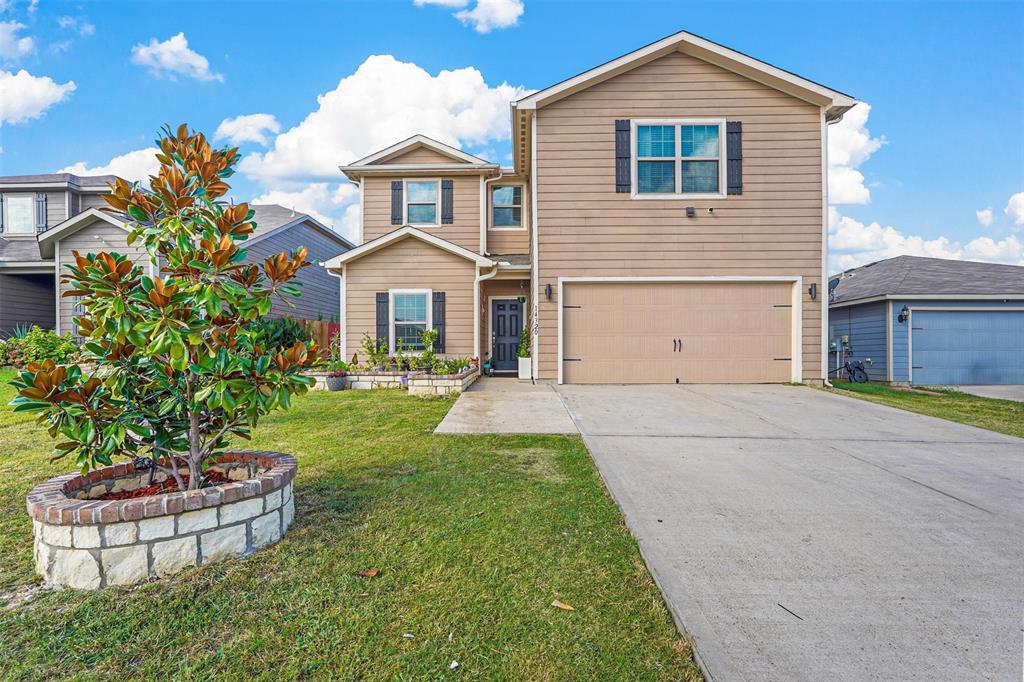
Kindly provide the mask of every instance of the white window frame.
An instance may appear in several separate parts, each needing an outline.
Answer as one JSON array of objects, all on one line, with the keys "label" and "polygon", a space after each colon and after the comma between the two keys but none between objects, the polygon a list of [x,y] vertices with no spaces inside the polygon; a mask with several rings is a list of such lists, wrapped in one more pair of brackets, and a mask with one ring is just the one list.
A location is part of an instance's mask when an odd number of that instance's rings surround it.
[{"label": "white window frame", "polygon": [[[438,178],[409,178],[403,180],[403,217],[406,224],[416,227],[434,227],[440,225],[441,217],[441,180]],[[412,223],[409,219],[408,208],[410,204],[408,186],[409,182],[416,183],[421,183],[434,182],[436,185],[435,204],[435,221],[431,223]],[[411,202],[415,205],[428,205],[423,202]]]},{"label": "white window frame", "polygon": [[[488,219],[488,229],[494,231],[523,231],[527,229],[526,223],[525,202],[526,191],[524,183],[513,182],[508,183],[491,185],[488,197],[489,212]],[[496,226],[494,223],[494,208],[496,207],[493,198],[495,189],[505,187],[519,187],[521,190],[521,202],[519,206],[521,213],[521,226]],[[506,208],[515,208],[516,206],[512,204],[502,204],[496,206]]]},{"label": "white window frame", "polygon": [[[640,200],[653,199],[665,200],[722,199],[726,198],[727,176],[726,141],[726,120],[722,118],[675,118],[671,119],[631,119],[631,198]],[[676,127],[675,144],[675,157],[643,157],[644,161],[650,160],[671,161],[675,164],[675,193],[640,193],[638,186],[638,142],[638,126],[664,126],[670,125]],[[682,193],[682,161],[716,160],[719,165],[719,193]],[[717,125],[719,129],[719,154],[718,158],[706,157],[682,157],[682,138],[681,127],[685,125]]]},{"label": "white window frame", "polygon": [[[395,296],[411,294],[416,295],[425,295],[426,299],[426,330],[432,330],[433,326],[432,311],[433,307],[432,300],[432,289],[391,289],[389,292],[389,321],[388,338],[389,354],[394,355],[396,346],[395,322]],[[418,355],[423,351],[407,351],[412,355]]]},{"label": "white window frame", "polygon": [[[32,193],[4,193],[3,198],[3,205],[4,217],[3,224],[3,233],[4,237],[36,237],[37,233],[36,196]],[[10,228],[11,225],[8,212],[10,199],[26,199],[30,199],[30,209],[29,214],[31,218],[29,231],[25,232],[13,232]]]}]

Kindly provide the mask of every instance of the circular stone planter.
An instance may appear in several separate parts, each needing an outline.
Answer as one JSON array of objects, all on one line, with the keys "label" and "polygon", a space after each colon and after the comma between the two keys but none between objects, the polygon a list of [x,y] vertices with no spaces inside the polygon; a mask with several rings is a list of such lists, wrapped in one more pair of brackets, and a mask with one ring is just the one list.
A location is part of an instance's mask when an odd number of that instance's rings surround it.
[{"label": "circular stone planter", "polygon": [[[50,585],[90,590],[117,585],[130,585],[171,575],[182,569],[246,555],[279,541],[293,521],[295,508],[291,484],[297,470],[297,460],[290,455],[264,451],[232,451],[209,463],[208,468],[219,470],[234,482],[191,491],[169,493],[133,499],[107,501],[94,499],[105,493],[133,489],[148,482],[150,471],[136,472],[131,463],[96,469],[84,475],[73,473],[55,477],[37,486],[27,495],[27,510],[33,521],[36,570]],[[167,477],[157,472],[153,480],[160,481]]]}]

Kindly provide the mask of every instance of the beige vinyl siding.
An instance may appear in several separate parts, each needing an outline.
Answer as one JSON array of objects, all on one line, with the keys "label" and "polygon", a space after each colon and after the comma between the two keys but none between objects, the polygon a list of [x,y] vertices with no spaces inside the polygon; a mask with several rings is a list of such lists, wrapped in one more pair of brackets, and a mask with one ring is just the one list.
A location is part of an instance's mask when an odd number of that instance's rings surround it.
[{"label": "beige vinyl siding", "polygon": [[[714,275],[803,276],[803,289],[821,280],[822,222],[820,108],[682,53],[673,53],[538,110],[536,117],[540,290],[549,282],[556,291],[558,276],[709,276]],[[743,122],[743,195],[714,200],[702,199],[637,200],[615,192],[615,119],[706,117]],[[803,378],[820,380],[821,297],[813,302],[803,294]],[[539,377],[553,380],[557,375],[557,295],[540,301]],[[697,207],[697,217],[685,218],[685,206]]]},{"label": "beige vinyl siding", "polygon": [[[480,177],[476,175],[445,176],[438,174],[437,179],[453,179],[453,223],[418,228],[477,253],[480,248]],[[363,183],[363,215],[364,243],[393,231],[401,226],[391,224],[391,181],[402,180],[401,176],[391,177],[365,177]],[[440,201],[439,197],[438,215],[440,220]]]},{"label": "beige vinyl siding", "polygon": [[487,229],[487,251],[492,254],[528,254],[530,250],[530,190],[528,178],[521,176],[507,176],[488,184],[487,197],[488,204],[486,217],[488,228],[490,228],[492,219],[490,201],[491,188],[496,185],[521,185],[523,189],[523,229],[516,230],[508,229],[497,230]]},{"label": "beige vinyl siding", "polygon": [[[129,247],[126,241],[128,232],[101,220],[97,219],[92,225],[83,228],[59,240],[59,261],[62,275],[66,273],[66,266],[75,262],[72,252],[76,250],[83,254],[105,251],[129,256],[133,261],[146,269],[146,275],[150,274],[148,255],[140,241]],[[60,333],[73,333],[72,319],[74,314],[74,298],[61,296],[59,300],[60,312]],[[61,294],[69,288],[69,284],[61,283]]]},{"label": "beige vinyl siding", "polygon": [[473,355],[473,292],[476,268],[475,263],[412,238],[407,238],[347,264],[345,271],[345,297],[346,323],[344,327],[348,356],[358,352],[362,362],[366,359],[361,347],[364,333],[376,337],[376,293],[397,289],[429,289],[433,291],[444,291],[446,295],[446,356],[467,356]]},{"label": "beige vinyl siding", "polygon": [[492,340],[490,335],[489,320],[491,312],[490,298],[499,298],[516,299],[521,296],[526,297],[527,301],[524,305],[524,325],[528,319],[530,288],[528,275],[523,279],[500,279],[484,280],[481,284],[481,321],[480,333],[482,361],[491,358]]},{"label": "beige vinyl siding", "polygon": [[377,163],[384,164],[443,163],[449,164],[452,163],[458,163],[459,161],[427,147],[419,147]]},{"label": "beige vinyl siding", "polygon": [[84,193],[80,195],[81,199],[81,206],[80,210],[83,211],[93,208],[101,209],[110,207],[109,205],[103,198],[104,194],[90,193]]},{"label": "beige vinyl siding", "polygon": [[46,197],[47,229],[59,224],[67,219],[67,192],[59,191],[50,191],[45,193]]}]

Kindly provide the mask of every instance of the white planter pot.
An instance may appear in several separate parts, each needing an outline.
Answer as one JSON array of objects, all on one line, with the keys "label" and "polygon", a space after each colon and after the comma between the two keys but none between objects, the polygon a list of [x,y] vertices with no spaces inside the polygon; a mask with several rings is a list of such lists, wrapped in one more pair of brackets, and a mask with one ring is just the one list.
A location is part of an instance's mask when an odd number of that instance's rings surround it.
[{"label": "white planter pot", "polygon": [[518,376],[519,380],[529,381],[532,377],[531,376],[532,363],[530,357],[518,357]]}]

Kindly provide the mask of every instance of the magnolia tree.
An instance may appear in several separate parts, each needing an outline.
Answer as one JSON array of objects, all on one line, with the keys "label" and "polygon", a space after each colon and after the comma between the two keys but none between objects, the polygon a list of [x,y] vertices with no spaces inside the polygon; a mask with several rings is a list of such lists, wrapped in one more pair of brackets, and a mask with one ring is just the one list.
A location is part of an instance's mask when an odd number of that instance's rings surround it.
[{"label": "magnolia tree", "polygon": [[[160,277],[120,253],[74,254],[75,262],[61,280],[71,286],[63,295],[79,297],[85,313],[75,318],[80,335],[85,338],[84,359],[96,367],[89,373],[77,365],[33,364],[13,381],[20,394],[12,401],[15,411],[37,411],[55,440],[54,459],[71,456],[83,472],[119,457],[148,457],[184,490],[201,487],[205,461],[223,451],[232,435],[247,439],[260,417],[277,408],[287,408],[293,395],[304,393],[314,381],[300,372],[315,359],[315,347],[299,342],[286,349],[265,349],[247,324],[269,313],[274,298],[298,297],[300,284],[293,280],[300,268],[310,265],[305,248],[267,258],[261,265],[243,263],[247,252],[239,246],[254,231],[253,212],[247,204],[232,205],[224,200],[238,155],[237,148],[214,150],[203,135],[181,126],[175,133],[166,128],[159,142],[161,168],[148,189],[117,179],[107,203],[131,228],[127,244],[142,240],[151,262],[159,265]],[[178,472],[187,466],[187,478]]]}]

